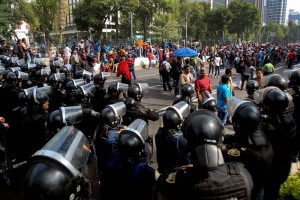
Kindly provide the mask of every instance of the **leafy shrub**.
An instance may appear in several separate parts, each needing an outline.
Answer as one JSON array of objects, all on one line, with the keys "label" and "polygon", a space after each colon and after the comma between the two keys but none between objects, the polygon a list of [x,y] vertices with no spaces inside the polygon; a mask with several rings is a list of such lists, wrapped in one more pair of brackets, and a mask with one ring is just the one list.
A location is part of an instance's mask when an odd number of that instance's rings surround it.
[{"label": "leafy shrub", "polygon": [[293,175],[290,175],[287,179],[281,186],[279,196],[280,194],[280,200],[300,200],[300,172],[297,173]]}]

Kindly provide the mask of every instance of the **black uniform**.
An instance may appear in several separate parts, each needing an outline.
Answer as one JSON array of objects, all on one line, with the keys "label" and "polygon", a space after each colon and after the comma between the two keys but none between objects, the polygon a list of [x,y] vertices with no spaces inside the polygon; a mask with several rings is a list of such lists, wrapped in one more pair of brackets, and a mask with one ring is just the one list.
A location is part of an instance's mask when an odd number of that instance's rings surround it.
[{"label": "black uniform", "polygon": [[140,103],[129,97],[125,100],[125,102],[127,111],[124,117],[123,118],[123,123],[121,124],[128,125],[136,119],[142,119],[147,122],[149,121],[147,120],[155,121],[159,120],[159,114],[155,111],[151,109],[148,108]]}]

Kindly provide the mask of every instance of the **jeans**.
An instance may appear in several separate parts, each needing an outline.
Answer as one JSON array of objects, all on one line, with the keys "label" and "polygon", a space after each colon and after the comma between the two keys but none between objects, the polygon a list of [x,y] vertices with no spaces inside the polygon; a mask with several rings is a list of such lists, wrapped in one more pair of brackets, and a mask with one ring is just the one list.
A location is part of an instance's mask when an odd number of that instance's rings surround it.
[{"label": "jeans", "polygon": [[132,75],[135,81],[136,79],[136,78],[134,66],[130,66],[130,69],[129,67],[131,74],[132,72]]},{"label": "jeans", "polygon": [[220,119],[224,127],[225,123],[226,125],[228,113],[227,108],[224,109],[223,107],[223,109],[219,108],[218,109],[218,116]]},{"label": "jeans", "polygon": [[220,66],[215,66],[215,76],[219,76],[220,74]]}]

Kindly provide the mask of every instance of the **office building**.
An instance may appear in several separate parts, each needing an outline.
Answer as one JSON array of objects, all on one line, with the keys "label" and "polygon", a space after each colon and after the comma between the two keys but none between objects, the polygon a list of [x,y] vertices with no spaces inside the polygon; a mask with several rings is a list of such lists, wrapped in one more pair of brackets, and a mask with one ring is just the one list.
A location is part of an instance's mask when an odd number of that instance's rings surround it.
[{"label": "office building", "polygon": [[287,23],[287,0],[267,0],[267,23],[274,22],[272,23],[277,23],[282,25],[286,25]]}]

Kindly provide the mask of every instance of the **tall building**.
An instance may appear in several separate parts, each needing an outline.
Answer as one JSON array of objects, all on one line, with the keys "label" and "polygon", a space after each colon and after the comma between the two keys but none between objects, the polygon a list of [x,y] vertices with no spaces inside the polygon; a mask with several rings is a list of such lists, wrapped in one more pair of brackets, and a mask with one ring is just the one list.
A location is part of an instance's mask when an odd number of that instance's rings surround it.
[{"label": "tall building", "polygon": [[300,12],[298,12],[294,10],[289,10],[289,15],[288,20],[291,21],[295,21],[293,22],[297,25],[300,25],[299,23],[300,21]]},{"label": "tall building", "polygon": [[268,0],[267,7],[267,23],[271,22],[276,23],[283,25],[286,25],[287,23],[287,0]]}]

